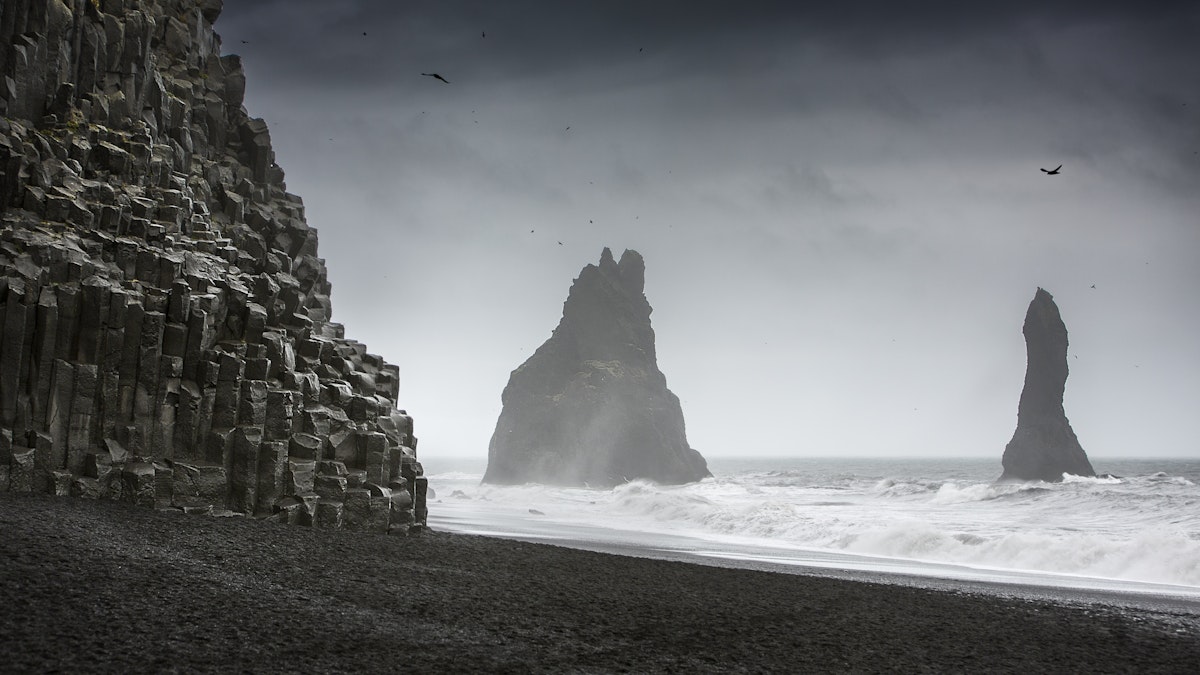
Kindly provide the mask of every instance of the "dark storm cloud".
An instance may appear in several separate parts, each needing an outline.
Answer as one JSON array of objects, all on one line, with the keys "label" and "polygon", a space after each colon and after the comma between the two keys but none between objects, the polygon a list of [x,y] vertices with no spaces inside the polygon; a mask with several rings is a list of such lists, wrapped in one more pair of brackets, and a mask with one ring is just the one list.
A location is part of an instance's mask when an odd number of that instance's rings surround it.
[{"label": "dark storm cloud", "polygon": [[[1200,103],[1194,83],[1200,80],[1200,60],[1193,36],[1200,33],[1200,10],[1186,4],[1157,6],[1152,13],[1128,3],[917,3],[854,3],[430,2],[276,0],[229,4],[218,24],[229,50],[245,52],[255,87],[317,92],[369,92],[389,106],[422,105],[428,100],[455,101],[467,110],[506,97],[553,96],[563,101],[610,92],[637,92],[642,110],[614,109],[611,114],[671,115],[670,123],[688,124],[673,107],[688,104],[691,116],[761,118],[853,109],[916,125],[937,125],[946,108],[1004,106],[1020,99],[1032,118],[1043,114],[1049,127],[1066,100],[1095,110],[1093,121],[1157,132],[1169,141],[1172,161],[1189,170],[1197,170],[1200,127],[1195,122]],[[1107,130],[1084,127],[1060,137],[1056,150],[1085,161],[1107,138]],[[435,71],[450,79],[450,86],[419,75]],[[1168,183],[1177,166],[1161,170]]]},{"label": "dark storm cloud", "polygon": [[[756,69],[778,67],[779,49],[831,49],[839,56],[859,60],[888,59],[912,51],[946,47],[1031,28],[1059,31],[1078,24],[1121,24],[1167,52],[1194,39],[1198,11],[1185,5],[1155,7],[1153,14],[1127,3],[915,3],[875,2],[871,3],[719,2],[396,2],[385,0],[334,3],[323,0],[274,0],[250,3],[228,3],[218,28],[232,40],[231,48],[269,54],[274,76],[332,85],[375,84],[412,73],[395,70],[397,65],[446,70],[468,82],[481,77],[526,77],[635,63],[657,57],[677,60],[677,67],[754,76]],[[354,61],[358,67],[347,71],[346,60]]]}]

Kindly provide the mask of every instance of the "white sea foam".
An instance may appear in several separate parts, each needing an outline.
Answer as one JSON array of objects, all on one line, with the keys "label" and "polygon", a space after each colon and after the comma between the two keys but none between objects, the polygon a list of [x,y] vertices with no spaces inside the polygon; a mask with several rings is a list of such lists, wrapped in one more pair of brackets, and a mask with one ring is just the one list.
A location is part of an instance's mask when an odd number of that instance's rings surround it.
[{"label": "white sea foam", "polygon": [[[657,537],[686,536],[735,552],[738,547],[772,545],[997,569],[1023,570],[1200,587],[1200,494],[1193,480],[1176,472],[1122,472],[1125,477],[1067,478],[1061,483],[993,483],[993,469],[945,471],[953,480],[935,475],[936,467],[917,467],[924,472],[850,471],[832,464],[807,469],[716,471],[717,477],[686,486],[662,486],[639,480],[607,490],[525,486],[480,486],[478,473],[449,471],[430,475],[430,481],[446,498],[431,506],[431,513],[446,511],[460,522],[488,520],[488,527],[567,528],[575,535],[599,528],[645,542]],[[1191,476],[1200,475],[1200,463],[1193,463]],[[543,514],[531,523],[530,508]]]},{"label": "white sea foam", "polygon": [[1064,473],[1062,483],[1082,483],[1105,484],[1117,484],[1121,483],[1121,479],[1117,477],[1108,475],[1094,476],[1080,476],[1067,473]]},{"label": "white sea foam", "polygon": [[1124,540],[1084,533],[1012,532],[991,536],[951,533],[921,521],[908,521],[865,530],[846,539],[846,550],[861,553],[943,562],[960,563],[992,568],[1030,570],[1119,579],[1200,586],[1200,543],[1174,531],[1145,532]]},{"label": "white sea foam", "polygon": [[1046,491],[1046,483],[1037,482],[1027,483],[999,483],[991,484],[981,483],[961,485],[949,482],[941,485],[931,500],[932,503],[947,505],[991,500],[1036,491]]},{"label": "white sea foam", "polygon": [[472,481],[477,482],[482,479],[482,475],[476,473],[460,471],[448,471],[439,473],[426,475],[427,479],[434,481]]}]

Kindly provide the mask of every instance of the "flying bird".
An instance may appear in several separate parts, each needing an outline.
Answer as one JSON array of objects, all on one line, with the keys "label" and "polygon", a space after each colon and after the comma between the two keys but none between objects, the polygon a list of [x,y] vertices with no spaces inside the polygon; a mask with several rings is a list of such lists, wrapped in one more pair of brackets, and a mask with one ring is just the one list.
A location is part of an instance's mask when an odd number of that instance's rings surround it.
[{"label": "flying bird", "polygon": [[1091,289],[1095,289],[1096,287],[1095,283],[1094,285],[1093,283],[1090,287]]},{"label": "flying bird", "polygon": [[1061,163],[1059,166],[1052,170],[1048,170],[1041,168],[1040,170],[1048,175],[1058,175],[1062,167]]},{"label": "flying bird", "polygon": [[435,73],[421,73],[421,75],[426,76],[432,77],[445,83],[449,84],[448,80],[447,80],[439,74]]},{"label": "flying bird", "polygon": [[486,38],[486,33],[485,31],[481,31],[481,38]]},{"label": "flying bird", "polygon": [[562,245],[563,245],[561,241],[557,241],[557,244],[561,246]]}]

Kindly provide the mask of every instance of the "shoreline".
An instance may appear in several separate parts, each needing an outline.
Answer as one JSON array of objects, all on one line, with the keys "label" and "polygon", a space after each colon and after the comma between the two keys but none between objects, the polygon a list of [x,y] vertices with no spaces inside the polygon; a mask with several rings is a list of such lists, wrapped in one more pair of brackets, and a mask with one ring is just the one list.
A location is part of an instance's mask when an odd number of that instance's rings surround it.
[{"label": "shoreline", "polygon": [[728,569],[738,569],[807,577],[900,586],[945,592],[968,593],[985,596],[1050,602],[1068,605],[1090,606],[1097,605],[1119,609],[1190,616],[1200,625],[1200,599],[1157,589],[1141,590],[1057,586],[1049,584],[996,580],[963,579],[892,571],[872,570],[751,559],[670,548],[647,548],[633,544],[476,532],[462,533],[447,529],[441,531],[454,536],[476,536],[509,540],[606,554]]},{"label": "shoreline", "polygon": [[947,590],[970,590],[996,595],[1073,602],[1110,604],[1137,609],[1200,612],[1200,586],[1113,577],[1098,577],[1060,572],[980,566],[967,563],[872,555],[841,550],[811,549],[786,543],[748,540],[732,541],[688,531],[672,531],[668,529],[622,529],[607,523],[567,518],[563,519],[500,502],[478,506],[479,502],[436,499],[429,526],[446,532],[496,537],[601,552],[722,567],[886,583]]},{"label": "shoreline", "polygon": [[304,528],[245,519],[188,516],[112,502],[0,493],[0,629],[8,637],[5,667],[19,673],[55,670],[148,672],[179,669],[196,672],[257,671],[369,672],[411,670],[471,672],[846,671],[994,671],[1187,672],[1200,660],[1200,612],[1182,613],[982,594],[962,589],[937,589],[640,558],[488,537],[430,531],[406,538]]}]

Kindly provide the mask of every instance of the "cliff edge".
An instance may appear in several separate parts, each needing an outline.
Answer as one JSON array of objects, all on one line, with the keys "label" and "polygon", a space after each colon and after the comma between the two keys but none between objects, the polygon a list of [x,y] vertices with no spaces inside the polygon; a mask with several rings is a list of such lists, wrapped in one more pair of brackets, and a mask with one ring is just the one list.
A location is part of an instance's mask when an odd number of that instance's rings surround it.
[{"label": "cliff edge", "polygon": [[242,104],[246,80],[237,55],[223,55],[212,25],[221,11],[221,0],[5,0],[0,11],[0,378],[0,489],[123,500],[192,512],[231,512],[323,527],[403,531],[425,519],[425,488],[410,417],[397,407],[399,370],[345,335],[331,319],[330,285],[300,198],[287,192],[264,121],[250,118]]}]

